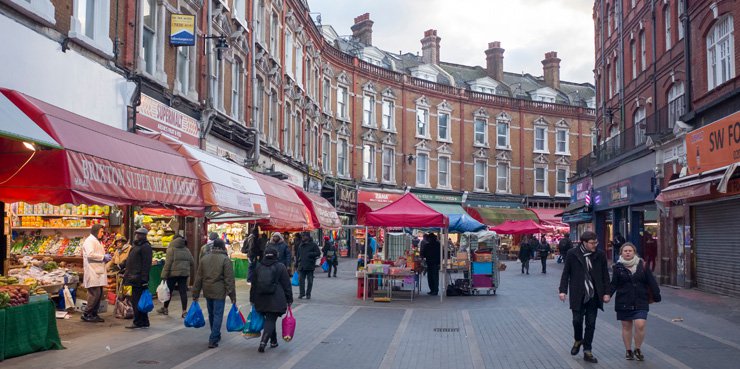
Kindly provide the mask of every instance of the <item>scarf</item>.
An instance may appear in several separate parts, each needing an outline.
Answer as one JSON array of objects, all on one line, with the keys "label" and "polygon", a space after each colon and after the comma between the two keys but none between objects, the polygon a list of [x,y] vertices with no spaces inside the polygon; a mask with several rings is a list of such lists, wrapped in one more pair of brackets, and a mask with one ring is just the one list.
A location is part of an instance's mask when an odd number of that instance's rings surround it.
[{"label": "scarf", "polygon": [[635,274],[637,270],[637,267],[641,259],[635,255],[631,260],[627,260],[620,256],[618,262],[625,266],[632,274]]},{"label": "scarf", "polygon": [[586,263],[586,267],[584,280],[586,291],[584,298],[584,303],[588,302],[592,297],[593,299],[595,293],[593,283],[591,276],[592,265],[590,256],[594,253],[588,251],[581,243],[580,250],[583,254]]}]

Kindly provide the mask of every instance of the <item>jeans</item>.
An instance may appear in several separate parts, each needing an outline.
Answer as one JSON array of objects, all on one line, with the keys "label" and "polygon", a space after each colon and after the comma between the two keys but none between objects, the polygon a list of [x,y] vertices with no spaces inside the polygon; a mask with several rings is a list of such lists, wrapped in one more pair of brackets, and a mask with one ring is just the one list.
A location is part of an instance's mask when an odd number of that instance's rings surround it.
[{"label": "jeans", "polygon": [[525,273],[525,270],[528,275],[529,273],[529,259],[523,259],[525,260],[521,260],[522,266],[522,273]]},{"label": "jeans", "polygon": [[541,271],[544,273],[546,273],[546,268],[547,256],[543,256],[545,257],[541,257],[541,263],[542,267]]},{"label": "jeans", "polygon": [[336,265],[331,262],[328,263],[329,266],[328,271],[328,275],[331,276],[332,274],[332,268],[334,272],[334,274],[335,278],[336,277],[338,265]]},{"label": "jeans", "polygon": [[276,324],[277,318],[281,315],[278,313],[268,312],[263,314],[264,316],[264,321],[263,334],[261,340],[262,343],[266,343],[269,341],[272,343],[277,343]]},{"label": "jeans", "polygon": [[187,294],[188,290],[187,282],[188,276],[179,276],[177,277],[173,277],[167,278],[166,282],[167,286],[170,291],[170,300],[164,302],[164,307],[168,308],[173,294],[175,290],[175,286],[177,286],[180,297],[183,313],[187,310],[187,306],[188,298]]},{"label": "jeans", "polygon": [[[306,296],[310,297],[312,289],[314,277],[314,270],[299,270],[299,296]],[[307,281],[307,287],[306,284],[306,279]]]},{"label": "jeans", "polygon": [[[598,309],[598,304],[595,297],[584,304],[582,304],[579,310],[572,310],[574,333],[574,339],[577,341],[583,341],[583,345],[584,351],[591,351]],[[584,319],[585,317],[585,338],[584,336],[583,327]]]},{"label": "jeans", "polygon": [[438,294],[439,290],[439,265],[431,265],[427,264],[427,279],[431,294]]},{"label": "jeans", "polygon": [[223,319],[225,304],[225,299],[212,299],[206,298],[208,314],[209,324],[211,331],[209,338],[209,343],[218,343],[221,338],[221,327]]},{"label": "jeans", "polygon": [[138,308],[139,301],[143,293],[147,288],[139,285],[132,285],[132,303],[134,312],[134,316],[133,325],[143,327],[149,327],[150,325],[148,313],[141,312]]},{"label": "jeans", "polygon": [[103,287],[90,287],[87,289],[88,293],[88,297],[86,309],[83,316],[90,317],[97,317],[103,293]]}]

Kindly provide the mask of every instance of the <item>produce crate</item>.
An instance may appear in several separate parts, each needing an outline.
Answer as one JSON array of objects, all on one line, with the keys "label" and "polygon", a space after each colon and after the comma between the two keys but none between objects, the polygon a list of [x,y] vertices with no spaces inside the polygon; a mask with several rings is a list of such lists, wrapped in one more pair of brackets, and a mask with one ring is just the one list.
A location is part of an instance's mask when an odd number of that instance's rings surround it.
[{"label": "produce crate", "polygon": [[472,265],[472,273],[475,275],[481,275],[479,274],[489,275],[493,274],[493,266],[491,262],[473,262]]},{"label": "produce crate", "polygon": [[473,287],[477,287],[488,288],[493,286],[493,280],[491,275],[473,275],[472,278],[472,285]]},{"label": "produce crate", "polygon": [[493,255],[490,253],[475,253],[474,256],[474,261],[481,262],[488,262],[490,263],[493,259]]}]

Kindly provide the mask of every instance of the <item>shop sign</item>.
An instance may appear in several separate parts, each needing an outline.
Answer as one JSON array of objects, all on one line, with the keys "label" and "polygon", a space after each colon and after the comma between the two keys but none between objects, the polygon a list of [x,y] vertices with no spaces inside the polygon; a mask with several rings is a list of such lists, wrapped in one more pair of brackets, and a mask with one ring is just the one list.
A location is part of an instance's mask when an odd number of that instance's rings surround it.
[{"label": "shop sign", "polygon": [[358,202],[365,203],[371,203],[385,205],[389,204],[402,197],[404,195],[399,193],[377,192],[368,191],[360,190],[357,198]]},{"label": "shop sign", "polygon": [[724,167],[733,163],[740,161],[740,112],[737,112],[715,122],[693,131],[689,132],[686,136],[686,153],[689,173],[695,174],[718,168]]},{"label": "shop sign", "polygon": [[312,177],[308,177],[308,181],[307,192],[321,195],[321,191],[323,184],[323,182],[319,179]]},{"label": "shop sign", "polygon": [[357,191],[355,188],[338,183],[335,183],[335,202],[334,202],[336,210],[340,212],[354,214],[357,208]]},{"label": "shop sign", "polygon": [[444,194],[440,194],[420,193],[412,192],[416,197],[425,202],[430,202],[453,203],[458,203],[458,204],[462,202],[462,195]]},{"label": "shop sign", "polygon": [[170,44],[173,46],[195,46],[195,16],[184,14],[171,14],[171,25]]},{"label": "shop sign", "polygon": [[655,195],[652,189],[652,183],[654,176],[654,171],[647,171],[614,183],[598,188],[594,191],[594,196],[593,201],[595,210],[603,210],[609,208],[655,201]]},{"label": "shop sign", "polygon": [[134,199],[138,202],[144,203],[151,202],[193,206],[202,206],[199,181],[195,179],[177,176],[138,168],[96,157],[72,151],[65,151],[69,158],[69,171],[73,189],[90,193],[125,199]]},{"label": "shop sign", "polygon": [[572,186],[571,190],[572,196],[571,200],[575,202],[576,201],[585,201],[586,195],[590,192],[592,185],[592,179],[589,177],[577,182]]},{"label": "shop sign", "polygon": [[172,108],[145,94],[141,94],[141,103],[137,110],[137,125],[153,131],[167,134],[177,139],[182,142],[195,146],[199,146],[200,131],[199,122],[195,119],[177,110]]}]

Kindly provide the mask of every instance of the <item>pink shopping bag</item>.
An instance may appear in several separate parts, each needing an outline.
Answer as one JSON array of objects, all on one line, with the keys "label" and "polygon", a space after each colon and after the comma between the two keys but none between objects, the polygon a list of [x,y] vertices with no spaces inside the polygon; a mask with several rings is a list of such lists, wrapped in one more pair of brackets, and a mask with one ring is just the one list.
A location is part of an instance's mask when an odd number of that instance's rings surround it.
[{"label": "pink shopping bag", "polygon": [[287,315],[282,320],[282,333],[283,339],[287,342],[291,341],[294,335],[296,326],[296,321],[293,315],[292,310],[290,306],[288,306]]}]

